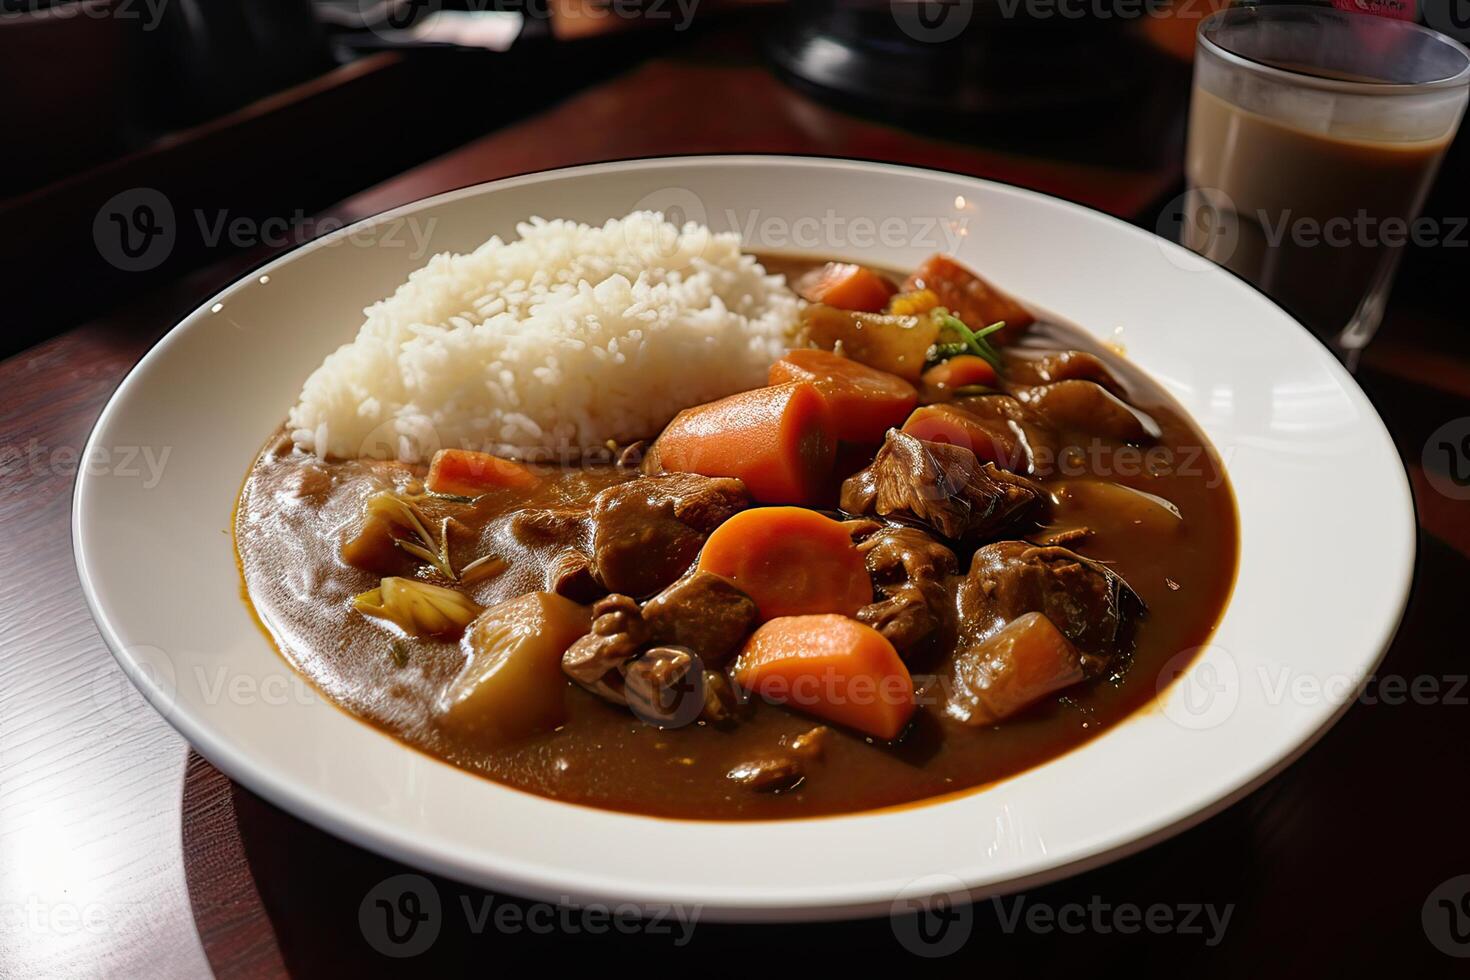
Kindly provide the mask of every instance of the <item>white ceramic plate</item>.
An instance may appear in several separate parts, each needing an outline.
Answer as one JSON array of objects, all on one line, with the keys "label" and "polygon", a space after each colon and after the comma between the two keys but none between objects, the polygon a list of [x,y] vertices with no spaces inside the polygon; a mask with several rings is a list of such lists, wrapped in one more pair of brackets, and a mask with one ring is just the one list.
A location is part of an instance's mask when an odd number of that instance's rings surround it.
[{"label": "white ceramic plate", "polygon": [[[172,330],[123,382],[92,433],[74,502],[74,544],[82,582],[102,634],[131,679],[200,753],[233,778],[295,814],[360,845],[464,881],[549,900],[698,904],[707,918],[750,921],[886,913],[897,899],[938,893],[980,895],[1032,886],[1131,852],[1202,819],[1268,778],[1328,729],[1387,648],[1408,596],[1414,545],[1411,500],[1403,470],[1381,421],[1348,375],[1298,324],[1254,290],[1179,248],[1114,219],[1056,199],[967,177],[867,163],[776,157],[646,159],[502,180],[418,202],[286,255],[214,297]],[[983,791],[909,808],[846,817],[736,824],[658,820],[561,804],[500,786],[419,754],[328,705],[284,665],[243,604],[228,528],[243,473],[324,355],[354,335],[364,306],[388,293],[435,250],[467,250],[532,214],[600,221],[640,207],[655,207],[746,233],[748,247],[844,254],[904,267],[945,249],[1010,290],[1095,332],[1114,337],[1193,414],[1225,458],[1239,501],[1242,542],[1238,585],[1213,642],[1157,704],[1074,752]]]}]

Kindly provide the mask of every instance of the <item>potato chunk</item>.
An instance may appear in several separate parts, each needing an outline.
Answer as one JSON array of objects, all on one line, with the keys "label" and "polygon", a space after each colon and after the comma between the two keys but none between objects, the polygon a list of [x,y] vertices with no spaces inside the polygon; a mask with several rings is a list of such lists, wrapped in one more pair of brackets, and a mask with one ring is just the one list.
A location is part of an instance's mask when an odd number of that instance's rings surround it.
[{"label": "potato chunk", "polygon": [[840,349],[842,353],[860,363],[898,376],[911,383],[917,383],[924,368],[928,350],[938,340],[939,330],[937,323],[930,316],[898,316],[849,312],[814,303],[802,311],[802,326],[808,339],[817,346],[826,350]]},{"label": "potato chunk", "polygon": [[956,720],[976,727],[993,725],[1053,693],[1085,679],[1081,657],[1065,635],[1043,614],[1033,611],[1014,620],[984,642],[957,652],[953,660],[947,713]]},{"label": "potato chunk", "polygon": [[461,643],[467,659],[464,667],[442,695],[439,704],[441,722],[465,734],[490,740],[508,740],[555,728],[565,720],[564,698],[569,683],[561,668],[561,658],[566,649],[591,628],[590,610],[557,594],[538,591],[484,610],[469,626]]}]

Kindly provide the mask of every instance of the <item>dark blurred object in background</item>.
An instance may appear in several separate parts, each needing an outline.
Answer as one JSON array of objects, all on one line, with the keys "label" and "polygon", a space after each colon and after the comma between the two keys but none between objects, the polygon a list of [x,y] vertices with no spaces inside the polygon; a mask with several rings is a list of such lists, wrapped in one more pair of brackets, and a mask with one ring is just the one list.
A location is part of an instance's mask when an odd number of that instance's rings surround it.
[{"label": "dark blurred object in background", "polygon": [[0,102],[0,189],[0,200],[81,168],[95,160],[122,152],[129,143],[128,88],[130,26],[113,14],[114,0],[88,0],[82,3],[44,4],[39,0],[0,0],[0,90],[7,94]]},{"label": "dark blurred object in background", "polygon": [[[113,308],[133,296],[221,261],[256,262],[322,233],[313,217],[338,201],[630,67],[714,17],[721,0],[696,0],[699,24],[672,0],[661,0],[644,15],[622,0],[614,8],[593,0],[0,0],[0,79],[6,83],[0,113],[0,273],[7,288],[8,316],[0,329],[0,357]],[[498,43],[484,43],[486,25],[497,25]]]},{"label": "dark blurred object in background", "polygon": [[314,17],[311,0],[154,0],[156,23],[141,35],[139,47],[144,116],[146,122],[166,126],[191,124],[235,109],[257,98],[315,76],[330,66],[325,40]]},{"label": "dark blurred object in background", "polygon": [[[1171,140],[1160,140],[1153,100],[1160,95],[1171,101],[1164,114],[1177,113],[1181,89],[1187,89],[1188,74],[1139,36],[1140,15],[1125,16],[1111,9],[1113,1],[1138,9],[1135,0],[1102,0],[1074,5],[1066,15],[1038,16],[1024,0],[792,0],[784,25],[769,39],[768,54],[788,80],[814,96],[854,112],[959,139],[1031,149],[1065,147],[1097,162],[1147,164],[1160,152],[1178,152]],[[1073,121],[1085,110],[1096,110],[1091,120],[1108,132],[1104,143],[1080,138]],[[1067,113],[1069,132],[1057,133],[1058,113]],[[1154,138],[1139,140],[1133,133],[1149,131]]]}]

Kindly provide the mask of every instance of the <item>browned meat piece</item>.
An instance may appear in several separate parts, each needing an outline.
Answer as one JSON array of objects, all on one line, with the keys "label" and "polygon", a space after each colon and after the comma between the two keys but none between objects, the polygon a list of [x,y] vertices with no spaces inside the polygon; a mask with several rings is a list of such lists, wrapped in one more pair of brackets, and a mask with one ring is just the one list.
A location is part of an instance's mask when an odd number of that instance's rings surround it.
[{"label": "browned meat piece", "polygon": [[562,656],[562,670],[575,682],[598,696],[617,704],[625,704],[623,670],[648,641],[648,632],[637,603],[626,595],[613,594],[599,600],[592,607],[593,621],[591,631],[573,643]]},{"label": "browned meat piece", "polygon": [[1159,438],[1162,433],[1156,421],[1145,413],[1132,407],[1096,383],[1088,380],[1066,380],[1034,387],[1017,389],[1016,397],[1056,428],[1076,433],[1085,433],[1127,443],[1143,443]]},{"label": "browned meat piece", "polygon": [[907,585],[892,590],[886,598],[862,607],[856,614],[856,618],[877,630],[887,638],[899,654],[905,658],[942,626],[941,612],[928,601],[923,590],[915,586]]},{"label": "browned meat piece", "polygon": [[706,535],[750,504],[750,498],[744,483],[738,479],[725,477],[708,477],[692,473],[672,473],[648,480],[654,492],[662,495],[672,502],[676,519]]},{"label": "browned meat piece", "polygon": [[737,720],[744,705],[741,693],[730,681],[724,672],[712,670],[704,670],[704,708],[700,715],[700,719],[721,727],[731,725]]},{"label": "browned meat piece", "polygon": [[546,568],[546,589],[580,603],[589,603],[606,593],[594,575],[591,560],[579,550],[569,548],[556,554]]},{"label": "browned meat piece", "polygon": [[1145,610],[1142,601],[1123,579],[1104,566],[1061,547],[1038,546],[1022,541],[1003,541],[978,549],[959,591],[959,613],[969,642],[976,643],[989,638],[1010,622],[1029,612],[1042,612],[1083,654],[1085,667],[1090,675],[1100,672],[1114,655],[1125,652],[1131,644],[1131,622]]},{"label": "browned meat piece", "polygon": [[758,615],[754,601],[727,579],[709,572],[698,571],[671,585],[644,605],[643,615],[655,642],[678,645],[691,649],[706,666],[720,667],[729,659],[754,626]]},{"label": "browned meat piece", "polygon": [[643,477],[603,490],[594,497],[590,518],[590,549],[595,576],[606,590],[640,597],[652,595],[680,578],[695,560],[709,532],[747,505],[749,497],[739,480],[680,473]]},{"label": "browned meat piece", "polygon": [[833,515],[844,527],[855,541],[859,541],[882,529],[884,525],[874,520],[867,518],[859,518],[842,520],[840,515]]},{"label": "browned meat piece", "polygon": [[827,746],[832,737],[832,730],[824,725],[819,725],[791,739],[790,744],[791,752],[799,758],[809,761],[821,761],[825,755]]},{"label": "browned meat piece", "polygon": [[794,789],[804,781],[805,773],[802,764],[796,759],[784,755],[767,758],[757,759],[739,764],[727,773],[727,778],[758,792],[780,793]]},{"label": "browned meat piece", "polygon": [[578,542],[583,532],[587,512],[579,509],[542,509],[532,508],[516,511],[510,516],[508,524],[511,533],[516,540],[531,547],[557,544],[568,545]]},{"label": "browned meat piece", "polygon": [[698,667],[698,662],[690,651],[682,647],[656,646],[625,665],[623,694],[629,707],[640,719],[652,724],[676,727],[693,722],[705,707],[704,674]]},{"label": "browned meat piece", "polygon": [[901,655],[907,655],[938,630],[948,627],[953,615],[953,600],[946,580],[958,572],[957,559],[952,551],[916,528],[889,527],[871,536],[859,546],[875,586],[886,597],[859,610],[857,618],[883,633]]},{"label": "browned meat piece", "polygon": [[989,537],[1035,517],[1044,505],[1045,493],[1031,481],[988,464],[981,465],[969,449],[944,443],[926,442],[892,429],[869,467],[846,480],[842,486],[841,505],[844,511],[924,524],[952,539]]},{"label": "browned meat piece", "polygon": [[958,574],[958,563],[953,551],[936,541],[922,530],[908,527],[889,527],[878,531],[859,545],[872,579],[879,588],[888,585],[942,579],[945,575]]},{"label": "browned meat piece", "polygon": [[1006,363],[1008,382],[1019,385],[1039,385],[1068,380],[1085,380],[1095,382],[1116,395],[1123,396],[1123,389],[1100,358],[1088,352],[1072,350],[1038,352],[1013,349]]},{"label": "browned meat piece", "polygon": [[809,767],[822,761],[832,736],[832,730],[822,724],[789,739],[783,735],[781,742],[786,751],[772,756],[754,759],[740,764],[726,774],[728,778],[758,792],[782,792],[794,789],[804,781]]}]

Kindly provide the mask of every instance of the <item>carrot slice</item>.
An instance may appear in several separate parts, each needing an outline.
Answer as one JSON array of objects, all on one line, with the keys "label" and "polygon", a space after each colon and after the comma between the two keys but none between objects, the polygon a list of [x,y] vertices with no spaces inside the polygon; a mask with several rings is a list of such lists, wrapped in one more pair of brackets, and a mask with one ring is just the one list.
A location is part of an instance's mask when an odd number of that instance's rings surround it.
[{"label": "carrot slice", "polygon": [[992,462],[1002,468],[1014,471],[1025,471],[1025,458],[1018,443],[1007,431],[968,412],[958,405],[937,404],[924,406],[915,410],[902,427],[902,431],[926,442],[946,443],[970,449],[981,462]]},{"label": "carrot slice", "polygon": [[530,470],[520,464],[481,452],[453,449],[446,449],[436,452],[424,485],[433,493],[475,497],[497,488],[523,488],[535,485],[539,480]]},{"label": "carrot slice", "polygon": [[754,632],[733,665],[732,675],[737,685],[762,697],[885,740],[892,740],[904,729],[915,710],[912,678],[892,644],[872,627],[841,615],[788,616],[766,622]]},{"label": "carrot slice", "polygon": [[863,558],[844,525],[818,513],[798,507],[766,507],[742,511],[720,525],[705,542],[697,567],[729,579],[754,600],[762,619],[822,613],[854,614],[873,599],[873,586]]},{"label": "carrot slice", "polygon": [[755,500],[767,503],[805,503],[819,499],[831,474],[835,455],[836,435],[831,411],[819,389],[809,383],[792,383],[747,391],[680,412],[656,440],[646,464],[652,468],[742,479]]},{"label": "carrot slice", "polygon": [[1034,317],[1018,301],[993,286],[947,255],[936,254],[924,262],[905,283],[904,291],[930,290],[938,297],[939,303],[975,330],[998,321],[1004,321],[1007,327],[991,336],[992,343],[1003,344],[1012,340],[1034,321]]},{"label": "carrot slice", "polygon": [[796,284],[796,291],[809,302],[820,303],[846,310],[865,312],[881,312],[898,289],[889,279],[876,271],[857,264],[830,262],[823,267],[812,270],[801,277]]},{"label": "carrot slice", "polygon": [[993,385],[999,377],[992,364],[982,358],[974,355],[957,355],[938,364],[924,373],[922,379],[925,386],[940,391],[952,391],[972,385]]},{"label": "carrot slice", "polygon": [[917,391],[911,384],[895,375],[875,369],[833,352],[815,349],[792,350],[772,365],[769,371],[769,383],[773,385],[794,382],[808,382],[816,386],[826,398],[833,414],[836,434],[839,439],[860,442],[880,442],[888,428],[900,425],[917,403]]}]

